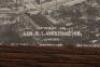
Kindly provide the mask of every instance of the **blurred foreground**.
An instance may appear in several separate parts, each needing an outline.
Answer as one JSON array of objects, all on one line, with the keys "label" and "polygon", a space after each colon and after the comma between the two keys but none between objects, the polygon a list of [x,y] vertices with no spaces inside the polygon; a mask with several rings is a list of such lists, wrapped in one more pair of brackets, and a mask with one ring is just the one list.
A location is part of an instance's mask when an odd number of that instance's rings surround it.
[{"label": "blurred foreground", "polygon": [[82,48],[68,47],[64,47],[60,48],[56,47],[38,47],[32,46],[34,47],[27,47],[29,46],[25,47],[21,46],[17,47],[16,45],[16,47],[6,46],[0,46],[0,67],[99,67],[100,65],[100,49],[98,48]]}]

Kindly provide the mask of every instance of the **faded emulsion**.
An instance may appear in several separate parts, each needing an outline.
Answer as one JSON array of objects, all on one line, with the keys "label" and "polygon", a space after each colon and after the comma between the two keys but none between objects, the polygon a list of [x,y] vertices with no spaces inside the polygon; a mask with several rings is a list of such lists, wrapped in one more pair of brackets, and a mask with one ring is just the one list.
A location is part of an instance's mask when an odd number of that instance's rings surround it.
[{"label": "faded emulsion", "polygon": [[99,44],[100,42],[100,1],[98,0],[0,0],[0,43],[31,43],[40,45],[41,44],[60,44],[64,45],[69,44],[77,44],[75,45],[82,44],[89,44],[87,45]]}]

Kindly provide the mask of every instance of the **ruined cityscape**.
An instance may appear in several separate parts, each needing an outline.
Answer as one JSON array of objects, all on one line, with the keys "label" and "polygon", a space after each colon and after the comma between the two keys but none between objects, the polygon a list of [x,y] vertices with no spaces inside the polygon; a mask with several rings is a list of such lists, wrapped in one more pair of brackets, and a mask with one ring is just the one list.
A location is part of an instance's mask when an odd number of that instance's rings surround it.
[{"label": "ruined cityscape", "polygon": [[58,44],[60,46],[70,44],[99,44],[100,42],[100,0],[0,0],[0,43],[29,43],[37,45],[41,45],[48,44],[49,46],[53,44],[54,45]]}]

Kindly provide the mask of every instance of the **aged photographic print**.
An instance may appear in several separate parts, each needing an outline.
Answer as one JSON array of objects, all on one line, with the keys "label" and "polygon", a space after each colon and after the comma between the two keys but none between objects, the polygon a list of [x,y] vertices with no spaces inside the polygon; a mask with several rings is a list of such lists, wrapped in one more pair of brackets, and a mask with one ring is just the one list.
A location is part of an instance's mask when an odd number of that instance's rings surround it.
[{"label": "aged photographic print", "polygon": [[100,0],[0,0],[0,67],[100,67]]},{"label": "aged photographic print", "polygon": [[45,45],[52,46],[65,46],[68,44],[82,46],[78,44],[82,44],[95,45],[100,43],[100,1],[98,0],[0,0],[0,43],[28,43],[33,45],[33,44],[41,46],[47,46]]}]

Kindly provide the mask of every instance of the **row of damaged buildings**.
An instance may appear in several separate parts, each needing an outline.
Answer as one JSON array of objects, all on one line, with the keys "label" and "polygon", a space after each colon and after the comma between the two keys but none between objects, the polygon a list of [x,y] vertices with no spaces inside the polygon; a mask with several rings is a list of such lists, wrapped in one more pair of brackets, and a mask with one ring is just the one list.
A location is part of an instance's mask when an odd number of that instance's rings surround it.
[{"label": "row of damaged buildings", "polygon": [[[0,9],[0,37],[1,37],[0,41],[3,42],[27,42],[44,43],[44,41],[41,41],[42,39],[47,38],[57,38],[61,41],[49,41],[52,43],[64,43],[62,44],[71,43],[99,43],[100,31],[99,23],[100,19],[99,15],[100,11],[99,9],[100,7],[100,2],[97,1],[99,0],[74,0],[70,1],[62,0],[55,0],[57,1],[51,0],[9,0],[11,1],[5,0],[0,0],[0,3],[2,2]],[[54,27],[58,28],[57,31],[59,31],[59,28],[63,27],[63,28],[67,29],[63,31],[67,31],[73,33],[71,34],[75,33],[76,34],[77,32],[77,36],[73,35],[75,36],[69,36],[64,37],[66,36],[59,37],[61,36],[53,37],[49,36],[45,37],[41,36],[42,37],[36,37],[32,34],[40,27]],[[39,30],[42,31],[46,32],[46,30]],[[48,43],[47,41],[46,43]]]}]

